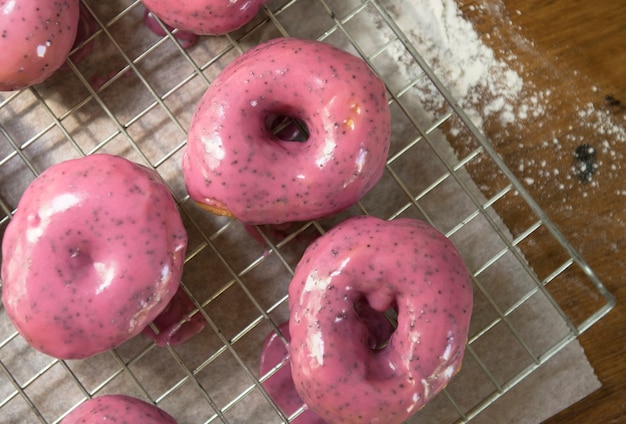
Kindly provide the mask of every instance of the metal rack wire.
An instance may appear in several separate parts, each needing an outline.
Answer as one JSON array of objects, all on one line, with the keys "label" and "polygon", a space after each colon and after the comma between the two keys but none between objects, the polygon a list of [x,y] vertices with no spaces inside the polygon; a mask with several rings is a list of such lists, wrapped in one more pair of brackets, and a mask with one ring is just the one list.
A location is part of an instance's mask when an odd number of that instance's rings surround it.
[{"label": "metal rack wire", "polygon": [[[139,1],[123,0],[103,2],[80,0],[96,20],[97,30],[84,44],[94,43],[94,53],[82,63],[72,63],[43,85],[0,95],[0,233],[4,231],[26,186],[46,167],[65,159],[98,152],[116,153],[156,169],[168,184],[180,206],[190,238],[182,287],[207,322],[206,330],[182,346],[160,348],[141,336],[116,349],[83,361],[58,361],[30,348],[10,324],[3,310],[0,314],[0,415],[12,422],[58,422],[84,399],[107,393],[128,393],[155,403],[183,422],[285,422],[296,417],[285,416],[263,389],[262,383],[277,370],[259,376],[258,361],[262,340],[288,318],[286,287],[306,243],[349,214],[368,213],[389,219],[408,215],[428,220],[459,245],[472,273],[477,298],[464,369],[429,407],[439,422],[469,422],[552,358],[610,310],[615,300],[514,176],[483,135],[477,130],[379,0],[273,0],[249,25],[224,37],[204,37],[194,48],[183,49],[172,33],[159,38],[142,26],[143,7]],[[363,57],[386,82],[394,121],[392,148],[382,182],[363,201],[343,214],[320,221],[292,225],[289,229],[259,228],[264,245],[251,238],[247,230],[236,221],[206,215],[188,198],[181,180],[180,159],[194,106],[208,85],[228,61],[257,43],[278,36],[313,38],[334,44]],[[552,289],[575,279],[577,290],[591,293],[595,302],[583,312],[573,312]],[[493,208],[511,201],[526,211],[528,226],[512,235]],[[470,153],[459,158],[441,141],[447,125],[462,125]],[[482,162],[497,168],[492,187],[478,191],[468,174],[469,165]],[[425,115],[418,90],[424,84],[434,87],[447,106]],[[524,254],[537,239],[554,247],[554,253],[537,268]],[[504,286],[495,284],[503,266],[515,280]],[[539,326],[527,325],[528,314],[535,315],[550,319]],[[463,387],[471,382],[474,389],[469,397]],[[452,213],[441,213],[451,204]]]}]

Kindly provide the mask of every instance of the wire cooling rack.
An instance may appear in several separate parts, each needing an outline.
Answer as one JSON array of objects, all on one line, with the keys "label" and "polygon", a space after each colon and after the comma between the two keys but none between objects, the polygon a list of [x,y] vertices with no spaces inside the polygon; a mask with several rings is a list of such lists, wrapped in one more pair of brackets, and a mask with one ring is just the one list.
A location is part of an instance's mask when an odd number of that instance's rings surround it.
[{"label": "wire cooling rack", "polygon": [[[381,3],[376,0],[271,0],[250,24],[224,37],[202,37],[194,47],[183,49],[171,32],[160,38],[142,25],[144,9],[140,2],[81,0],[95,20],[95,33],[83,43],[93,47],[92,55],[79,63],[71,62],[44,84],[20,91],[0,94],[0,233],[4,233],[24,189],[45,168],[62,160],[98,152],[116,153],[157,170],[176,197],[190,237],[182,286],[208,324],[203,332],[181,346],[159,348],[142,335],[113,350],[82,361],[59,361],[35,351],[16,333],[2,309],[0,321],[0,422],[58,422],[83,400],[103,394],[127,393],[157,404],[181,422],[262,423],[290,421],[261,387],[276,370],[262,376],[257,369],[262,340],[288,318],[287,289],[292,272],[308,242],[348,215],[367,213],[389,219],[404,216],[426,219],[458,244],[471,272],[475,290],[475,308],[463,369],[440,395],[415,417],[422,422],[464,422],[473,420],[556,355],[609,311],[615,301],[515,178],[490,145],[461,110]],[[235,220],[207,215],[188,198],[181,179],[181,155],[194,107],[211,80],[237,55],[264,40],[283,35],[323,40],[363,57],[386,82],[393,116],[392,147],[383,179],[358,205],[335,217],[284,228],[259,227],[260,242]],[[472,165],[495,169],[490,184],[477,188],[470,176]],[[513,234],[504,223],[511,210],[524,218]],[[458,157],[446,140],[454,135],[463,138],[463,157]],[[590,304],[573,308],[568,298],[584,293]],[[430,95],[443,99],[443,107],[431,108]]]}]

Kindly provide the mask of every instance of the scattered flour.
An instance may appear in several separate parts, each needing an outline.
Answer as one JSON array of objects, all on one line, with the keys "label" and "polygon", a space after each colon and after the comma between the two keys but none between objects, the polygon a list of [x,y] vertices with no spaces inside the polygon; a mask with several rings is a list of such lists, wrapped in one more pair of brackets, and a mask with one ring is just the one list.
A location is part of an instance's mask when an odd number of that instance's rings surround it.
[{"label": "scattered flour", "polygon": [[[551,92],[535,93],[525,100],[523,95],[525,86],[523,78],[506,63],[498,59],[492,49],[485,45],[469,21],[464,18],[454,0],[397,0],[389,7],[398,23],[412,40],[420,54],[432,68],[477,127],[482,130],[485,120],[498,119],[503,126],[544,113],[542,103]],[[420,88],[426,104],[432,104],[433,88],[425,81]],[[439,97],[440,104],[432,105],[436,108],[443,106],[444,100]],[[509,53],[507,59],[514,60],[515,56]]]},{"label": "scattered flour", "polygon": [[593,129],[595,133],[602,137],[606,137],[619,142],[626,142],[626,115],[623,116],[623,122],[620,126],[615,120],[615,116],[608,110],[597,109],[593,103],[589,103],[578,108],[579,125],[588,128]]}]

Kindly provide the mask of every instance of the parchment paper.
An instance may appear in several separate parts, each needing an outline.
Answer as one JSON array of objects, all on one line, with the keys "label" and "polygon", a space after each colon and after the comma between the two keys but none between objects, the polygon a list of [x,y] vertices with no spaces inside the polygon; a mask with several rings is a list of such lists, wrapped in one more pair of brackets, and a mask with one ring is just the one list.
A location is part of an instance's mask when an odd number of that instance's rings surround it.
[{"label": "parchment paper", "polygon": [[[459,163],[442,133],[435,129],[429,136],[432,147],[424,140],[412,144],[421,135],[396,104],[391,106],[394,118],[392,155],[398,154],[381,181],[359,205],[315,225],[295,224],[286,231],[287,239],[273,229],[261,229],[278,247],[276,251],[256,241],[239,222],[207,215],[186,198],[180,168],[180,151],[195,105],[208,83],[197,76],[179,87],[179,83],[195,71],[171,40],[155,47],[158,39],[141,25],[143,9],[137,5],[107,28],[114,38],[101,34],[96,40],[96,53],[78,67],[87,82],[115,74],[113,81],[100,90],[97,98],[84,101],[90,93],[72,72],[56,75],[49,83],[11,98],[1,113],[0,156],[7,159],[0,168],[1,198],[14,208],[22,191],[34,176],[8,142],[26,143],[22,152],[38,172],[59,161],[97,149],[155,165],[180,202],[190,239],[183,284],[202,306],[210,322],[202,333],[183,345],[168,349],[155,347],[145,337],[137,337],[116,350],[81,361],[58,362],[30,348],[15,332],[4,312],[0,313],[0,361],[9,373],[0,373],[0,400],[7,399],[0,412],[6,422],[39,422],[31,409],[15,391],[11,378],[21,385],[45,421],[56,421],[88,394],[125,393],[157,402],[181,423],[219,422],[210,403],[225,411],[222,418],[231,423],[269,423],[281,420],[256,384],[261,343],[274,327],[288,318],[286,295],[291,273],[307,244],[320,232],[349,215],[365,212],[385,218],[396,215],[430,219],[443,233],[449,231],[477,210],[465,191],[447,172],[437,153],[453,166]],[[575,341],[479,416],[474,423],[538,423],[600,387],[579,343]],[[492,327],[469,348],[462,369],[446,390],[463,411],[469,409],[497,390],[483,370],[481,363],[501,386],[533,361],[507,325],[500,323]],[[534,355],[540,355],[569,333],[564,322],[541,293],[534,294],[508,318],[511,325]],[[507,252],[476,278],[502,311],[535,289],[532,277],[512,253]],[[504,243],[480,213],[451,235],[472,273],[504,249]],[[312,38],[323,36],[334,23],[317,1],[298,1],[278,16],[279,22],[290,35]],[[237,53],[226,38],[207,37],[188,52],[210,81]],[[376,17],[370,6],[345,25],[367,55],[390,41],[390,32]],[[397,43],[371,61],[393,91],[399,90],[415,78],[396,55],[403,50]],[[454,422],[460,417],[443,393],[409,422],[432,423]],[[470,337],[497,319],[498,313],[477,288]],[[256,25],[261,25],[239,43],[244,48],[282,33],[275,24],[263,23],[261,15],[247,29],[233,35],[234,39]],[[437,119],[409,91],[402,99],[421,129],[429,129]],[[114,17],[131,3],[121,1],[87,2],[104,22]],[[346,36],[335,28],[324,39],[355,53]],[[353,9],[358,1],[329,2],[339,18]],[[482,195],[462,168],[456,174],[470,192],[482,200]],[[141,76],[128,68],[115,43],[132,59],[152,49],[134,64]],[[493,210],[487,211],[505,235],[510,235]],[[408,195],[416,196],[430,188],[415,207]],[[162,97],[162,105],[155,101],[153,91]],[[269,2],[272,10],[283,1]],[[69,143],[64,131],[76,142]]]}]

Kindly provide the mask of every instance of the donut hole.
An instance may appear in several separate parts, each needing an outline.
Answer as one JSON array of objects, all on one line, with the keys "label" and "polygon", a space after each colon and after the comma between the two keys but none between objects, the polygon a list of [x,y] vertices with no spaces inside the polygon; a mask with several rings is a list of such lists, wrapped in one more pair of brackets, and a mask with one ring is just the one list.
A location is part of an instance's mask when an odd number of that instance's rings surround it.
[{"label": "donut hole", "polygon": [[385,311],[379,311],[371,307],[365,298],[361,298],[354,302],[354,308],[358,317],[368,330],[368,345],[371,350],[376,351],[382,350],[388,345],[389,341],[397,326],[397,315],[396,308],[392,307]]},{"label": "donut hole", "polygon": [[274,136],[283,141],[294,142],[304,142],[309,139],[310,133],[306,124],[302,119],[286,114],[271,114],[266,121],[266,127]]}]

